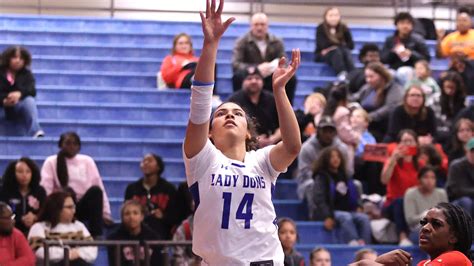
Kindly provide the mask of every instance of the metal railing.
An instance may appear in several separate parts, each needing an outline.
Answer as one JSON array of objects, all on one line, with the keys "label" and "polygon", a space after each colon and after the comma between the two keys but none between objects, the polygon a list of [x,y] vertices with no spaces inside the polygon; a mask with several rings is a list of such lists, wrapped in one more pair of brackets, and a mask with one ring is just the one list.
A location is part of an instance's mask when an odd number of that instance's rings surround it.
[{"label": "metal railing", "polygon": [[[192,246],[192,241],[145,241],[141,243],[139,241],[117,240],[99,240],[89,241],[67,240],[62,241],[58,240],[43,240],[44,253],[43,266],[50,266],[50,260],[49,247],[54,246],[58,246],[63,247],[64,251],[63,262],[64,266],[70,266],[69,254],[71,247],[99,246],[114,247],[114,252],[115,266],[121,266],[121,247],[126,246],[133,248],[134,260],[134,266],[140,266],[140,246],[144,247],[144,266],[150,266],[151,255],[148,249],[153,246],[165,247],[184,246]],[[167,249],[162,249],[163,259],[163,265],[169,265],[169,259]]]}]

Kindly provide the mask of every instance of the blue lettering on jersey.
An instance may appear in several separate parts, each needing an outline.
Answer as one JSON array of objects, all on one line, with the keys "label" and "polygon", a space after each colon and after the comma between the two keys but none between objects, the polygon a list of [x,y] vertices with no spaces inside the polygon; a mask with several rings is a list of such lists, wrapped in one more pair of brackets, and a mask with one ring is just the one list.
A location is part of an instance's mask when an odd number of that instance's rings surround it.
[{"label": "blue lettering on jersey", "polygon": [[[239,175],[230,175],[224,174],[226,175],[218,174],[211,174],[211,186],[228,187],[237,187],[237,183],[240,177]],[[250,188],[265,189],[266,187],[265,178],[261,176],[253,176],[243,175],[242,182],[242,187],[245,188]]]}]

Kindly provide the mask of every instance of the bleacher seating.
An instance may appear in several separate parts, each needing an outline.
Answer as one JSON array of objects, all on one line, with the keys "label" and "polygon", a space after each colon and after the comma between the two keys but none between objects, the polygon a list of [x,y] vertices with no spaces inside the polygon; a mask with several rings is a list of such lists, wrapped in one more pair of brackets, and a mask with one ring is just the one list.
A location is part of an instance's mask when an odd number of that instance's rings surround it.
[{"label": "bleacher seating", "polygon": [[[77,131],[83,140],[82,152],[95,158],[102,176],[112,205],[113,218],[118,219],[125,186],[140,177],[139,163],[145,152],[154,152],[163,156],[167,167],[163,175],[175,184],[185,180],[185,173],[181,155],[181,144],[184,134],[189,107],[189,91],[170,90],[166,91],[156,91],[156,73],[164,56],[168,55],[174,34],[181,32],[192,33],[195,48],[202,44],[201,27],[198,23],[184,22],[162,22],[3,15],[0,18],[0,50],[11,44],[23,44],[33,53],[33,71],[37,79],[39,118],[47,137],[37,140],[25,137],[0,137],[0,169],[4,169],[8,162],[22,156],[30,156],[41,165],[46,156],[57,153],[57,140],[60,133],[70,130]],[[303,64],[298,74],[298,85],[295,102],[296,107],[302,107],[303,97],[317,87],[335,79],[334,72],[324,64],[312,62],[314,46],[314,25],[297,25],[277,24],[271,26],[271,32],[284,37],[287,51],[298,46],[303,52]],[[333,251],[333,265],[344,265],[352,259],[357,248],[338,244],[338,231],[326,232],[320,222],[298,222],[300,240],[299,249],[306,257],[314,246],[321,244]],[[218,58],[218,91],[224,99],[232,90],[230,60],[235,39],[249,29],[247,24],[237,24],[232,26],[221,43]],[[275,191],[274,201],[278,216],[288,216],[300,221],[306,218],[305,205],[296,198],[296,184],[290,180],[280,180]],[[393,32],[391,28],[351,27],[358,48],[365,42],[375,42],[381,45],[385,37]],[[434,60],[432,65],[436,73],[446,68],[446,60]],[[376,250],[383,252],[396,248],[392,246],[376,246]],[[424,255],[416,248],[409,248],[418,260]],[[428,42],[430,49],[434,53],[435,43]],[[102,251],[99,262],[106,263]],[[353,55],[357,59],[357,50]]]}]

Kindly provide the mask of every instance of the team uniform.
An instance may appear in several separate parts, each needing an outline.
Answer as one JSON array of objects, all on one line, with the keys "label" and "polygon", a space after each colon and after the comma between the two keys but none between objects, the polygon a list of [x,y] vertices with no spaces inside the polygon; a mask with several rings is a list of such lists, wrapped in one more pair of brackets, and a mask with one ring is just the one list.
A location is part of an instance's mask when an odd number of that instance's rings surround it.
[{"label": "team uniform", "polygon": [[[208,140],[202,150],[190,160],[183,152],[186,170],[187,181],[194,199],[196,208],[194,220],[193,245],[193,252],[203,259],[203,265],[248,265],[253,262],[273,261],[273,265],[283,266],[284,256],[283,250],[278,237],[278,229],[276,223],[276,215],[272,200],[272,194],[279,173],[271,165],[269,155],[273,145],[254,151],[246,152],[244,162],[229,159]],[[260,263],[259,265],[272,265],[270,264]]]}]

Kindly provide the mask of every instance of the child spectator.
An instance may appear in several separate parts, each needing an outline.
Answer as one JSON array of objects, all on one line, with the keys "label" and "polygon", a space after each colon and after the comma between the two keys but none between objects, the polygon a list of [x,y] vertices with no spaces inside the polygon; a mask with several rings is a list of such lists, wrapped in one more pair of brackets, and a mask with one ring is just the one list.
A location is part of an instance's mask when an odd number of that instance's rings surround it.
[{"label": "child spectator", "polygon": [[300,253],[296,251],[295,246],[298,238],[298,234],[295,222],[289,218],[281,218],[278,222],[278,233],[280,241],[282,244],[283,250],[285,254],[285,258],[284,263],[285,266],[304,266],[305,264],[304,257]]},{"label": "child spectator", "polygon": [[14,132],[8,133],[14,135],[27,135],[35,138],[44,136],[44,132],[41,128],[38,121],[38,111],[34,97],[36,96],[35,80],[32,73],[29,69],[31,62],[31,54],[25,48],[18,46],[13,46],[7,48],[0,56],[0,107],[3,107],[3,112],[0,110],[0,124],[5,120],[10,121],[14,124],[7,126],[7,130],[13,129]]},{"label": "child spectator", "polygon": [[[117,230],[107,237],[108,240],[122,240],[139,241],[141,244],[145,241],[159,240],[158,235],[150,228],[146,225],[142,223],[144,219],[144,211],[143,207],[140,203],[133,200],[129,200],[124,203],[121,209],[121,218],[122,222]],[[121,256],[120,265],[125,266],[130,266],[135,265],[134,263],[135,257],[134,256],[133,247],[127,246],[120,246],[120,252]],[[160,247],[155,246],[149,249],[150,259],[150,265],[161,265],[163,261]],[[108,247],[108,255],[109,265],[113,266],[117,265],[115,259],[115,247]],[[145,265],[145,255],[144,248],[142,244],[139,249],[140,257],[140,265]]]},{"label": "child spectator", "polygon": [[331,256],[330,252],[326,249],[321,247],[321,248],[314,248],[310,254],[310,266],[331,266]]},{"label": "child spectator", "polygon": [[407,189],[418,185],[418,181],[417,177],[418,173],[418,165],[417,152],[418,146],[416,133],[411,130],[407,129],[401,131],[398,136],[398,145],[385,163],[382,171],[381,182],[387,186],[387,192],[383,210],[384,215],[395,223],[399,237],[400,245],[405,246],[413,245],[412,243],[408,238],[408,227],[405,220],[403,208],[403,197]]},{"label": "child spectator", "polygon": [[361,108],[357,108],[351,112],[350,119],[350,124],[353,130],[359,132],[358,136],[356,149],[355,152],[355,156],[360,158],[363,154],[365,145],[370,144],[376,144],[376,141],[372,134],[368,130],[368,126],[370,121],[368,114],[365,110]]},{"label": "child spectator", "polygon": [[352,58],[351,50],[354,49],[354,44],[351,33],[346,24],[341,21],[341,17],[339,9],[335,7],[329,7],[324,13],[323,23],[318,26],[316,30],[316,45],[315,58],[318,60],[323,60],[335,70],[339,80],[346,80],[348,73],[354,69],[354,65]]},{"label": "child spectator", "polygon": [[144,177],[135,182],[128,185],[125,192],[125,200],[135,200],[141,204],[146,210],[147,215],[145,218],[145,223],[157,233],[161,239],[171,239],[171,229],[176,223],[176,215],[172,213],[175,209],[170,205],[175,204],[175,201],[176,190],[174,186],[161,176],[165,168],[163,161],[159,156],[150,153],[145,155],[140,163],[140,167]]},{"label": "child spectator", "polygon": [[413,85],[421,87],[425,95],[425,106],[431,106],[435,102],[437,97],[440,97],[441,90],[438,84],[435,79],[431,75],[431,69],[428,61],[424,60],[420,60],[415,63],[415,77],[409,82],[405,85],[405,89],[410,89]]},{"label": "child spectator", "polygon": [[451,143],[448,149],[448,159],[450,164],[455,160],[460,158],[465,155],[465,146],[470,138],[474,137],[474,124],[471,120],[464,118],[460,118],[456,123],[454,129],[454,133],[451,137]]},{"label": "child spectator", "polygon": [[3,176],[3,184],[2,191],[0,195],[0,201],[4,201],[10,205],[15,215],[15,227],[19,229],[26,236],[30,228],[37,220],[38,213],[46,198],[46,193],[43,187],[39,185],[41,177],[40,172],[36,164],[29,158],[23,157],[18,160],[11,162],[7,167]]},{"label": "child spectator", "polygon": [[[32,226],[29,233],[28,238],[31,247],[35,253],[38,260],[44,260],[44,251],[43,242],[46,240],[69,240],[92,241],[93,239],[84,224],[75,219],[75,214],[76,206],[74,202],[73,195],[67,192],[55,192],[47,197],[44,207],[41,212],[37,223]],[[69,251],[69,261],[71,266],[84,266],[93,265],[98,253],[98,248],[93,246],[82,246],[78,247],[71,247]],[[55,266],[64,265],[64,247],[60,246],[51,246],[49,250],[50,265]]]},{"label": "child spectator", "polygon": [[375,250],[368,248],[364,248],[359,250],[358,250],[355,257],[354,262],[358,262],[362,260],[375,261],[377,258],[377,253]]},{"label": "child spectator", "polygon": [[411,242],[417,243],[420,227],[420,220],[423,219],[427,211],[432,207],[441,202],[448,202],[447,192],[441,188],[436,188],[437,179],[436,174],[436,169],[430,166],[420,168],[418,175],[419,185],[416,187],[409,188],[406,192],[403,200],[404,208],[404,215],[408,226],[411,231],[410,236]]},{"label": "child spectator", "polygon": [[419,147],[418,158],[419,162],[423,165],[432,167],[436,174],[437,187],[443,187],[446,181],[446,177],[448,165],[446,156],[442,150],[441,146],[430,144],[421,144]]},{"label": "child spectator", "polygon": [[304,110],[296,110],[295,114],[297,118],[301,133],[302,137],[302,142],[306,141],[311,135],[315,133],[315,127],[319,122],[321,118],[322,113],[325,108],[327,103],[324,95],[320,93],[313,93],[306,96],[304,102]]},{"label": "child spectator", "polygon": [[362,86],[366,84],[365,75],[365,67],[370,63],[376,62],[380,62],[380,51],[377,45],[373,43],[366,43],[361,47],[359,54],[359,61],[364,65],[362,68],[358,68],[349,73],[349,89],[350,93],[355,93],[359,91]]},{"label": "child spectator", "polygon": [[42,178],[40,183],[44,188],[48,195],[55,191],[64,190],[72,190],[77,198],[77,217],[80,221],[87,222],[88,227],[93,237],[102,236],[103,223],[112,224],[110,205],[99,171],[93,159],[87,155],[79,154],[81,147],[81,143],[79,135],[74,132],[66,132],[61,135],[58,145],[60,149],[59,154],[48,157],[45,161],[42,168],[41,173]]},{"label": "child spectator", "polygon": [[316,208],[309,208],[309,215],[310,219],[320,220],[324,221],[324,227],[328,230],[333,230],[337,223],[341,230],[342,241],[351,245],[363,245],[371,243],[371,235],[370,222],[368,216],[363,213],[357,212],[360,196],[358,191],[352,179],[348,176],[344,158],[341,152],[336,147],[331,147],[323,150],[321,155],[314,167],[314,180],[312,204],[309,205]]},{"label": "child spectator", "polygon": [[171,51],[171,55],[165,57],[161,66],[161,75],[166,84],[170,88],[185,88],[190,89],[198,59],[194,54],[191,36],[185,33],[180,33],[174,37],[173,43],[173,47]]}]

